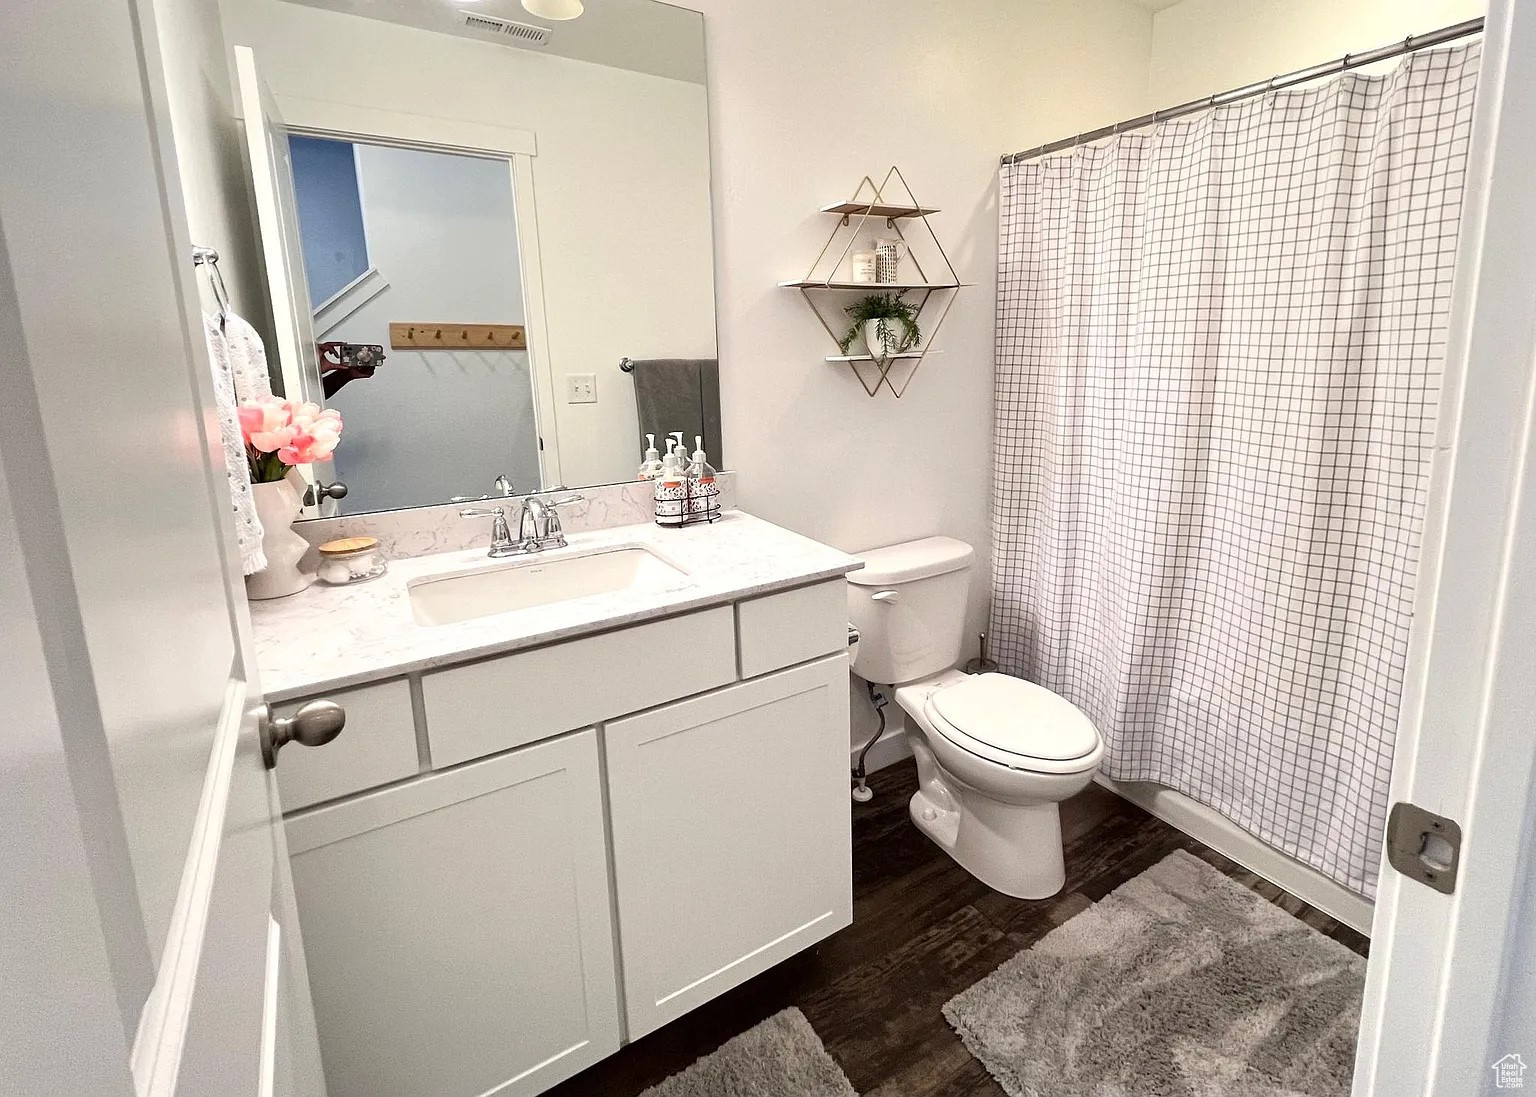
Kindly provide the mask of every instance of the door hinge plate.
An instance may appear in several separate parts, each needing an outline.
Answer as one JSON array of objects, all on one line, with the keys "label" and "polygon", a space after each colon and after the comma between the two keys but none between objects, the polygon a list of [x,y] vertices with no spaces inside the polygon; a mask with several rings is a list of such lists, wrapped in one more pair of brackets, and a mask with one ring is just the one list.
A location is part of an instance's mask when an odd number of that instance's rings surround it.
[{"label": "door hinge plate", "polygon": [[1460,866],[1462,835],[1461,828],[1454,820],[1437,815],[1410,803],[1400,802],[1392,807],[1387,830],[1387,850],[1389,863],[1399,872],[1445,894],[1454,893]]}]

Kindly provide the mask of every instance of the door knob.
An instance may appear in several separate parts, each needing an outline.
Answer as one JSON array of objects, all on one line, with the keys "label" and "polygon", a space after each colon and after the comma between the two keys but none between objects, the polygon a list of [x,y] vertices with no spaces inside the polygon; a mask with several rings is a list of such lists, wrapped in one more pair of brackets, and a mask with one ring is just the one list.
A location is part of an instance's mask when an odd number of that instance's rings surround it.
[{"label": "door knob", "polygon": [[304,501],[305,506],[316,506],[327,498],[340,500],[346,497],[348,493],[348,486],[338,480],[328,485],[313,484],[307,489]]},{"label": "door knob", "polygon": [[323,746],[333,741],[345,727],[346,715],[342,705],[330,700],[317,700],[304,703],[291,716],[279,717],[274,715],[270,705],[263,705],[259,720],[259,734],[264,764],[269,769],[275,768],[277,751],[288,742],[296,742],[309,747]]}]

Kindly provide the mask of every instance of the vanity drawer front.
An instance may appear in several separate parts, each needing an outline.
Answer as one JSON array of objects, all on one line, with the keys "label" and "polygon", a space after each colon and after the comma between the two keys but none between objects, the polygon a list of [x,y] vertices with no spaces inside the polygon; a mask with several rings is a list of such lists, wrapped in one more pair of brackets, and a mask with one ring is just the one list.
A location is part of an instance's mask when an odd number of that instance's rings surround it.
[{"label": "vanity drawer front", "polygon": [[422,682],[427,731],[434,768],[456,764],[718,687],[736,680],[734,614],[729,605],[424,675]]},{"label": "vanity drawer front", "polygon": [[[319,750],[291,746],[281,753],[276,771],[282,809],[288,812],[415,775],[420,767],[410,691],[407,682],[401,679],[355,689],[328,692],[322,696],[342,705],[346,713],[346,725],[338,738]],[[291,702],[274,707],[278,717],[290,716],[303,702]]]},{"label": "vanity drawer front", "polygon": [[737,607],[742,678],[750,678],[822,656],[847,651],[847,608],[846,581],[839,579],[742,602]]}]

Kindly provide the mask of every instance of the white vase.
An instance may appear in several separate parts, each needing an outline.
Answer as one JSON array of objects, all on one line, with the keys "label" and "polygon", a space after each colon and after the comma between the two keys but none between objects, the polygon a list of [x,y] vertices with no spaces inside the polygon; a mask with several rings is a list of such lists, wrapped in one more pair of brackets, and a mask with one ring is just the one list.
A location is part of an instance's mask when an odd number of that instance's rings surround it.
[{"label": "white vase", "polygon": [[879,361],[900,353],[904,353],[911,348],[902,345],[902,335],[903,329],[900,321],[894,320],[885,321],[885,337],[882,341],[879,320],[869,320],[864,323],[863,334],[868,353]]},{"label": "white vase", "polygon": [[295,594],[309,587],[315,579],[313,573],[302,571],[298,565],[310,547],[291,527],[301,509],[303,481],[296,469],[290,469],[282,481],[252,484],[254,504],[263,529],[263,548],[267,562],[265,569],[246,578],[247,596],[254,600],[273,599]]}]

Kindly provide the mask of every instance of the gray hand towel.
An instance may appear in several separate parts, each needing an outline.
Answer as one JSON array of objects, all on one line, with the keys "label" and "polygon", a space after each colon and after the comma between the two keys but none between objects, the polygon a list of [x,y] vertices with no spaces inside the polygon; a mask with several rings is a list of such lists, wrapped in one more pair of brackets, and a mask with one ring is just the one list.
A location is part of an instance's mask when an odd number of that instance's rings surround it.
[{"label": "gray hand towel", "polygon": [[718,361],[714,359],[642,359],[632,361],[639,431],[641,435],[654,433],[660,438],[674,431],[683,431],[686,446],[692,451],[695,436],[702,436],[710,464],[724,469],[721,434]]}]

